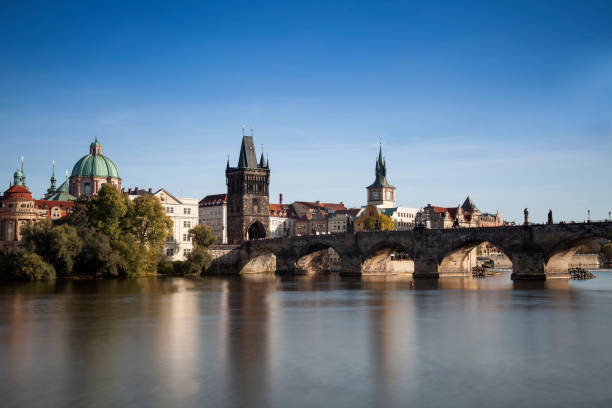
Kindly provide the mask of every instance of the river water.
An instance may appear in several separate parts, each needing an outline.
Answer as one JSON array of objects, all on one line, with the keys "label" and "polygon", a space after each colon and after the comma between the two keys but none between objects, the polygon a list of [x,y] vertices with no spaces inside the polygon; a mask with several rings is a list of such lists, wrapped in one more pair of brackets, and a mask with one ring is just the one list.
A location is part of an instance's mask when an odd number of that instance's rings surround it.
[{"label": "river water", "polygon": [[612,406],[612,271],[596,271],[597,278],[589,281],[551,281],[532,284],[513,284],[507,272],[488,278],[449,278],[412,284],[409,279],[283,278],[272,277],[181,279],[143,279],[127,281],[60,281],[53,283],[0,283],[0,406],[5,407],[119,407],[128,406],[161,407],[205,406],[212,407],[423,407]]}]

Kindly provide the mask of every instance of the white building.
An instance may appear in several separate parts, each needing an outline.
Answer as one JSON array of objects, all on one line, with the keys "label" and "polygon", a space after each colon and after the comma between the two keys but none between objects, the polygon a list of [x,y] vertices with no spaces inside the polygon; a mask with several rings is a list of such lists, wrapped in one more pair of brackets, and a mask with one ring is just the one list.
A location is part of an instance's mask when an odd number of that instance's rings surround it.
[{"label": "white building", "polygon": [[[295,235],[295,221],[296,217],[295,213],[290,205],[282,204],[269,204],[270,212],[270,221],[269,225],[271,238],[277,238]],[[281,203],[282,201],[282,194],[281,196]]]},{"label": "white building", "polygon": [[166,215],[172,219],[173,223],[173,233],[169,235],[164,245],[163,251],[167,255],[169,260],[185,260],[193,248],[192,239],[188,231],[198,223],[198,203],[196,198],[177,198],[163,188],[154,193],[150,190],[128,190],[128,197],[132,200],[144,194],[151,194],[158,198],[165,209]]},{"label": "white building", "polygon": [[198,204],[198,223],[204,225],[208,225],[212,230],[213,235],[217,237],[217,243],[223,244],[227,244],[227,194],[217,194],[204,197]]},{"label": "white building", "polygon": [[390,214],[385,214],[391,217],[398,231],[407,230],[412,230],[415,226],[415,222],[418,212],[421,210],[417,208],[404,207],[400,206],[390,210]]}]

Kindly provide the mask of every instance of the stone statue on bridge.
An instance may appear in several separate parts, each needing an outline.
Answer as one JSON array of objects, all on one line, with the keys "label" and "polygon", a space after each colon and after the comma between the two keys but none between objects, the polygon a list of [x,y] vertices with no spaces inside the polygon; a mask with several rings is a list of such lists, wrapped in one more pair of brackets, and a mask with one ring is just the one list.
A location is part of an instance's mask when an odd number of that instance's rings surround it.
[{"label": "stone statue on bridge", "polygon": [[548,224],[553,224],[553,221],[552,210],[549,210],[548,215]]},{"label": "stone statue on bridge", "polygon": [[524,211],[524,225],[529,225],[529,221],[528,217],[529,213],[527,208],[525,208]]}]

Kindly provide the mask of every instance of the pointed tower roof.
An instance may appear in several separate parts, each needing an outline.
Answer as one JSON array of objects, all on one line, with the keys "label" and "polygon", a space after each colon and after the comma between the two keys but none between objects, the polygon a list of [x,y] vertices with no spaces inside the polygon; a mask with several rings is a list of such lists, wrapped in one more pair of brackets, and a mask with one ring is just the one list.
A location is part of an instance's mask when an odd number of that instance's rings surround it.
[{"label": "pointed tower roof", "polygon": [[467,197],[461,206],[462,210],[465,211],[479,211],[478,209],[472,200],[469,195]]},{"label": "pointed tower roof", "polygon": [[239,156],[238,168],[258,168],[257,162],[254,144],[252,136],[243,136],[241,148]]},{"label": "pointed tower roof", "polygon": [[369,186],[367,188],[385,187],[388,188],[396,188],[390,184],[386,178],[386,165],[384,157],[382,153],[382,145],[380,145],[378,158],[376,162],[375,171],[376,180]]},{"label": "pointed tower roof", "polygon": [[259,163],[259,167],[264,168],[265,166],[265,161],[263,151],[262,151]]}]

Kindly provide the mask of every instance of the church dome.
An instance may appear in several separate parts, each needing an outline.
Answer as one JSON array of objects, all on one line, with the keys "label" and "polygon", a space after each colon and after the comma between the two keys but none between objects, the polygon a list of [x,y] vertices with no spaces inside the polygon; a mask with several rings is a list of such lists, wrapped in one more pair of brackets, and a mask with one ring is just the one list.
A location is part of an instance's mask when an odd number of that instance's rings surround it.
[{"label": "church dome", "polygon": [[103,155],[102,154],[102,145],[96,140],[90,146],[90,154],[82,157],[75,165],[72,170],[71,177],[93,177],[116,178],[120,178],[117,168],[111,159]]}]

